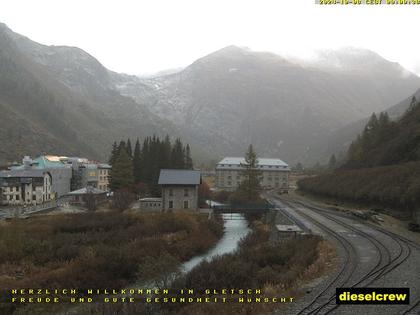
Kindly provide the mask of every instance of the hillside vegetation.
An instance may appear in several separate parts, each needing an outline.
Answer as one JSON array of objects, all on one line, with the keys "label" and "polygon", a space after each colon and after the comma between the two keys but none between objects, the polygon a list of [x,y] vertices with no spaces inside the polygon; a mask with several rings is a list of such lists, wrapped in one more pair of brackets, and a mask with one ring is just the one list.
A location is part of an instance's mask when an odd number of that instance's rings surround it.
[{"label": "hillside vegetation", "polygon": [[[92,288],[122,288],[137,281],[144,282],[156,275],[155,270],[165,270],[171,272],[180,266],[181,262],[189,259],[194,256],[205,252],[216,243],[223,233],[223,225],[218,221],[210,221],[204,216],[187,213],[163,213],[151,215],[131,214],[114,212],[102,213],[97,212],[49,216],[45,215],[24,220],[14,220],[0,225],[0,288],[77,288],[81,290]],[[0,303],[0,314],[12,314],[13,305]],[[36,314],[29,304],[28,314]]]},{"label": "hillside vegetation", "polygon": [[381,114],[378,119],[374,114],[360,136],[351,144],[346,161],[342,167],[330,173],[304,179],[298,183],[300,189],[306,192],[368,204],[382,205],[406,212],[413,211],[420,207],[420,103],[413,97],[410,107],[400,120],[393,122],[389,120],[387,114]]}]

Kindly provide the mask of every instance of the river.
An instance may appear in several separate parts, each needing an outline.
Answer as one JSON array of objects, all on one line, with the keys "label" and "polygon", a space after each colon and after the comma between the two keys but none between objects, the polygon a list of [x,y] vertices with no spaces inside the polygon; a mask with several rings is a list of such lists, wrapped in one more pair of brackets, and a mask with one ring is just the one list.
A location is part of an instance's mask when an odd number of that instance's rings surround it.
[{"label": "river", "polygon": [[182,264],[181,270],[186,273],[188,272],[204,260],[210,260],[217,255],[221,255],[235,251],[237,249],[239,241],[251,231],[248,227],[248,223],[241,214],[223,214],[224,226],[224,234],[217,244],[211,249],[206,253],[202,255],[194,257],[188,261]]}]

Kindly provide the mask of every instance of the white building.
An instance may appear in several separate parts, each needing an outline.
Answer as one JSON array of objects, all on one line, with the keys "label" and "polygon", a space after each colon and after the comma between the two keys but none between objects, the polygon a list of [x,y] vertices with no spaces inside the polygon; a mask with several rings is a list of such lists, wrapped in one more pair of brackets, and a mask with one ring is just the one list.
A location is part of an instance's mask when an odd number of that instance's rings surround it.
[{"label": "white building", "polygon": [[50,201],[54,199],[55,195],[52,191],[52,178],[50,173],[40,170],[13,170],[9,171],[0,171],[0,205],[7,205],[11,206],[24,205],[35,205]]},{"label": "white building", "polygon": [[[282,192],[287,192],[289,188],[289,180],[290,168],[286,163],[279,159],[263,158],[258,158],[258,169],[261,171],[260,182],[263,189],[276,189]],[[217,188],[221,190],[233,191],[238,187],[242,179],[241,173],[244,169],[243,164],[245,164],[245,159],[240,157],[226,157],[217,164],[215,182]]]}]

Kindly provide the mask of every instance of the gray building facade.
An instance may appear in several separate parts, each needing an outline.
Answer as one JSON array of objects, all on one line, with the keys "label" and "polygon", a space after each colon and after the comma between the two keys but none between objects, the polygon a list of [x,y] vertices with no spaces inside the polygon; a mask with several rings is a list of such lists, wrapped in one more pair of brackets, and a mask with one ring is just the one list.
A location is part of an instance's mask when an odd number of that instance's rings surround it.
[{"label": "gray building facade", "polygon": [[161,169],[158,183],[162,189],[162,207],[164,211],[168,211],[177,209],[198,210],[198,188],[201,183],[201,175],[200,171],[196,170]]}]

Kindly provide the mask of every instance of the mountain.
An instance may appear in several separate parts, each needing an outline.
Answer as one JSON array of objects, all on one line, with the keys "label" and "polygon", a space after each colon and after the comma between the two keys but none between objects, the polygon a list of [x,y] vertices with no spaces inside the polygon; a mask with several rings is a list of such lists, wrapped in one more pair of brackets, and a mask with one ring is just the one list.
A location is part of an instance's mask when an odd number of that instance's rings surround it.
[{"label": "mountain", "polygon": [[361,134],[350,146],[346,164],[342,167],[347,169],[371,167],[391,165],[404,163],[412,161],[420,161],[420,104],[415,97],[413,97],[408,108],[403,116],[395,121],[391,121],[386,113],[381,113],[378,118],[374,113],[370,118],[368,123]]},{"label": "mountain", "polygon": [[[360,134],[361,134],[369,119],[368,117],[351,123],[331,133],[325,142],[323,147],[320,147],[321,151],[325,152],[324,156],[324,160],[333,154],[341,155],[346,153],[352,141]],[[403,116],[409,107],[413,97],[420,101],[420,88],[415,93],[394,105],[384,110],[387,113],[391,120],[395,121]]]},{"label": "mountain", "polygon": [[44,46],[13,32],[5,24],[0,24],[0,109],[2,113],[0,117],[1,130],[0,137],[0,162],[15,160],[26,154],[51,153],[73,155],[84,155],[94,158],[104,159],[108,156],[111,143],[117,139],[153,134],[173,133],[174,128],[169,121],[164,121],[149,111],[146,106],[135,102],[132,98],[122,96],[114,87],[112,79],[113,73],[106,69],[94,58],[79,48],[60,46]]},{"label": "mountain", "polygon": [[132,97],[139,103],[148,104],[148,108],[159,117],[169,119],[187,135],[195,145],[207,149],[208,155],[241,155],[248,143],[254,143],[260,156],[278,156],[291,163],[299,161],[307,163],[326,158],[326,141],[333,134],[349,123],[357,121],[376,111],[381,111],[411,94],[420,86],[420,79],[397,64],[388,61],[373,52],[352,48],[326,53],[313,63],[300,63],[292,62],[273,53],[252,51],[246,48],[229,46],[206,56],[198,60],[178,73],[147,79],[142,79],[130,76],[118,76],[114,81],[117,89],[124,95]]},{"label": "mountain", "polygon": [[322,174],[318,176],[305,178],[297,183],[302,191],[371,206],[379,206],[393,209],[399,215],[404,215],[420,221],[420,169],[420,102],[413,97],[405,114],[395,121],[390,120],[387,114],[383,113],[378,117],[374,115],[370,118],[361,135],[352,142],[348,152],[345,164],[332,172]]},{"label": "mountain", "polygon": [[182,70],[145,78],[110,71],[91,55],[76,47],[42,45],[12,31],[0,23],[0,123],[2,127],[0,134],[0,163],[18,159],[24,154],[50,153],[72,155],[85,155],[92,158],[106,159],[109,152],[111,143],[122,138],[169,134],[181,137],[192,146],[195,160],[207,161],[229,155],[242,155],[249,143],[254,143],[260,156],[280,157],[290,163],[300,162],[311,163],[325,158],[329,139],[343,127],[395,104],[420,87],[420,79],[397,64],[388,61],[371,51],[351,49],[325,52],[317,62],[308,63],[292,61],[272,53],[252,51],[244,47],[229,46],[201,58]]}]

